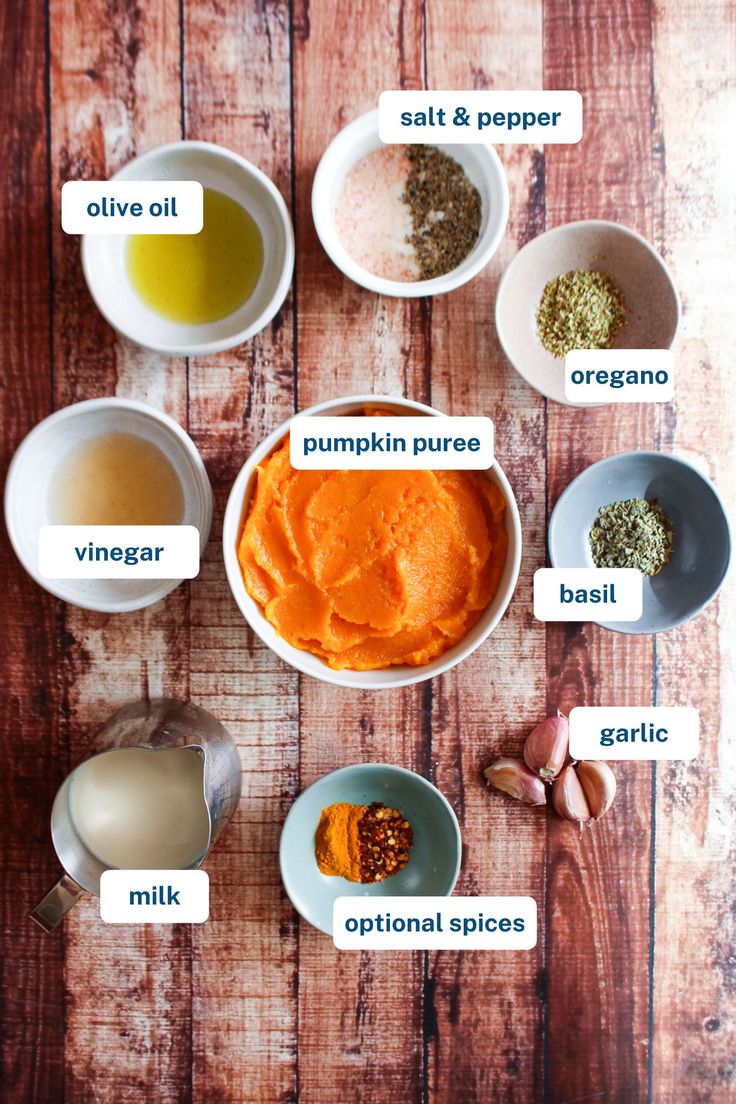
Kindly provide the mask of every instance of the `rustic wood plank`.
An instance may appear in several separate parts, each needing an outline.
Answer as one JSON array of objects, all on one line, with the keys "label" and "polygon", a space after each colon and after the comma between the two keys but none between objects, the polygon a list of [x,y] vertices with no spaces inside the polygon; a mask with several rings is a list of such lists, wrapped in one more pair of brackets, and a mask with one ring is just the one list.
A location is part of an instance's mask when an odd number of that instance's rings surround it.
[{"label": "rustic wood plank", "polygon": [[[46,939],[27,917],[39,897],[58,875],[48,838],[48,818],[54,794],[65,773],[66,751],[57,716],[64,692],[58,678],[59,628],[56,603],[27,577],[12,551],[3,525],[0,547],[4,584],[4,632],[0,688],[0,746],[4,766],[0,780],[0,803],[4,821],[0,849],[3,889],[0,911],[2,984],[0,1081],[7,1104],[50,1101],[64,1075],[63,945]],[[45,23],[43,8],[14,2],[4,6],[0,20],[0,69],[3,93],[0,102],[0,188],[3,196],[0,259],[5,277],[0,288],[0,341],[6,378],[0,392],[3,477],[14,450],[28,431],[51,411],[48,168]]]},{"label": "rustic wood plank", "polygon": [[[432,398],[435,405],[451,414],[488,414],[495,420],[497,456],[513,487],[523,519],[524,558],[518,587],[508,612],[487,643],[460,666],[433,683],[432,757],[436,781],[456,806],[464,835],[465,863],[457,892],[471,894],[530,894],[544,916],[545,814],[486,791],[480,769],[502,754],[519,755],[523,738],[545,713],[545,628],[529,616],[533,571],[545,562],[545,401],[519,378],[501,352],[493,324],[497,282],[516,249],[542,229],[544,166],[542,151],[525,145],[499,148],[509,180],[511,220],[507,236],[488,269],[465,287],[432,303]],[[507,954],[431,953],[428,970],[433,994],[432,1031],[428,1040],[429,1098],[440,1102],[541,1100],[545,940],[540,939],[535,951]],[[510,8],[450,4],[428,0],[427,84],[432,88],[541,87],[542,21],[538,3],[517,4]]]},{"label": "rustic wood plank", "polygon": [[[84,285],[76,240],[60,232],[59,188],[67,178],[104,179],[138,152],[181,135],[177,0],[144,10],[131,3],[112,7],[101,0],[80,7],[53,0],[50,7],[52,134],[52,175],[55,285],[54,400],[57,406],[101,394],[130,395],[162,408],[186,425],[187,372],[183,360],[168,361],[136,348],[116,336],[97,312]],[[87,898],[64,923],[65,979],[68,992],[66,1082],[68,1096],[76,1101],[180,1101],[188,1098],[190,1077],[191,992],[189,928],[109,928],[100,924],[97,904]],[[64,629],[63,679],[69,690],[63,723],[74,764],[87,752],[90,737],[114,707],[148,694],[189,697],[187,642],[180,629],[188,621],[188,589],[185,585],[156,606],[133,614],[105,616],[60,606]],[[100,1061],[103,1054],[114,1055],[114,1061]]]},{"label": "rustic wood plank", "polygon": [[[301,409],[324,398],[360,393],[404,394],[423,401],[429,400],[427,329],[430,309],[423,303],[381,298],[350,283],[334,267],[317,241],[310,214],[311,179],[323,150],[339,129],[363,112],[376,106],[379,93],[389,87],[422,87],[422,12],[420,2],[387,4],[347,8],[336,4],[296,4],[294,47],[294,119],[297,173],[298,404]],[[424,1055],[422,1036],[424,956],[383,953],[339,954],[329,940],[302,924],[300,933],[299,1030],[300,1099],[306,1104],[338,1104],[361,1100],[377,1103],[421,1099]],[[425,707],[426,686],[377,694],[343,691],[304,677],[301,684],[301,782],[304,787],[329,770],[358,761],[389,761],[422,771],[427,769],[430,719]],[[391,1010],[389,1036],[383,1029],[387,1009]]]},{"label": "rustic wood plank", "polygon": [[[250,343],[226,353],[189,362],[189,427],[204,457],[217,499],[212,539],[199,577],[191,585],[190,657],[192,698],[218,716],[239,744],[243,763],[243,795],[237,816],[208,862],[212,888],[211,920],[193,932],[193,1098],[228,1102],[297,1099],[296,1041],[297,927],[295,915],[283,892],[278,869],[278,847],[281,824],[298,789],[298,676],[255,638],[236,607],[223,572],[220,536],[223,510],[237,470],[264,436],[290,416],[294,409],[293,312],[289,301],[271,326]],[[244,155],[272,178],[289,204],[292,186],[289,5],[284,2],[261,4],[242,0],[225,5],[186,5],[183,41],[186,137],[217,142]]]},{"label": "rustic wood plank", "polygon": [[[734,591],[732,582],[715,605],[688,625],[656,638],[658,702],[663,705],[693,705],[701,715],[701,752],[696,762],[657,765],[656,898],[653,1010],[655,1026],[651,1098],[666,1104],[687,1100],[726,1104],[736,1098],[736,989],[734,968],[736,871],[734,744],[729,724],[736,702]],[[725,228],[734,226],[732,175],[733,154],[723,143],[733,103],[733,49],[736,26],[732,7],[711,3],[663,4],[654,9],[654,73],[662,152],[668,170],[662,191],[661,240],[684,301],[683,326],[676,345],[677,367],[675,409],[660,421],[659,445],[701,465],[730,503],[734,501],[736,477],[731,410],[736,378],[729,351],[733,288],[733,249]]]},{"label": "rustic wood plank", "polygon": [[[545,1044],[547,1098],[553,1101],[588,1099],[640,1101],[647,1098],[648,1077],[651,820],[651,767],[627,764],[617,771],[621,786],[614,808],[594,831],[579,837],[573,826],[552,818],[548,823],[547,870],[548,913],[546,930],[549,1010]],[[653,161],[650,3],[640,0],[618,3],[598,0],[582,9],[550,2],[544,4],[544,87],[578,89],[584,97],[584,138],[578,146],[553,146],[546,149],[546,225],[550,227],[569,220],[594,216],[624,222],[651,238],[657,169]],[[653,644],[649,637],[618,636],[593,626],[550,625],[547,636],[548,711],[580,704],[650,705],[653,685]],[[654,414],[650,404],[577,411],[549,403],[548,462],[550,507],[571,479],[589,463],[611,453],[653,444]]]}]

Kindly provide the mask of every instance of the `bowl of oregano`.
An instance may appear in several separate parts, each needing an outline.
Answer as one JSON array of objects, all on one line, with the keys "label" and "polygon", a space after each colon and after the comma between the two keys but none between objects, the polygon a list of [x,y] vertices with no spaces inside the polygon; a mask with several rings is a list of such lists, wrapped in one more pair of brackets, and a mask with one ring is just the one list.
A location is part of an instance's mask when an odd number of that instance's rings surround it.
[{"label": "bowl of oregano", "polygon": [[561,225],[534,238],[515,255],[500,281],[496,301],[496,326],[499,340],[511,364],[530,385],[550,399],[569,404],[565,394],[565,355],[577,349],[669,349],[675,339],[680,317],[679,297],[668,269],[653,247],[639,234],[619,224],[601,220],[586,220]]}]

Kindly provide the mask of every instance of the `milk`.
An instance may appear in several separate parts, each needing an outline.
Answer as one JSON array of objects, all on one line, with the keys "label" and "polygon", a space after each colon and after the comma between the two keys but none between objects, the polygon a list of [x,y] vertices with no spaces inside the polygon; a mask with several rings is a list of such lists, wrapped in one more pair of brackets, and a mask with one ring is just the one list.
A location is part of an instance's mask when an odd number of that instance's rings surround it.
[{"label": "milk", "polygon": [[103,753],[81,764],[72,775],[69,792],[69,812],[76,831],[87,848],[107,867],[142,869],[183,869],[201,859],[209,841],[209,819],[203,791],[203,758],[195,748],[158,749],[124,748]]}]

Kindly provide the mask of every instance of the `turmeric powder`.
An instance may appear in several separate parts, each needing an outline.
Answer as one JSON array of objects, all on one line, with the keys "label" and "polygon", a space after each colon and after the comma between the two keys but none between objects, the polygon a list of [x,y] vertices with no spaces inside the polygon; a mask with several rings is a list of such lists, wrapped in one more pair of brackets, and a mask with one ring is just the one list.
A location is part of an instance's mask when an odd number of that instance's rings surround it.
[{"label": "turmeric powder", "polygon": [[358,825],[368,806],[340,802],[323,809],[316,836],[316,856],[318,865],[322,873],[331,876],[340,876],[354,882],[360,882],[360,854]]},{"label": "turmeric powder", "polygon": [[325,875],[343,877],[350,881],[366,883],[383,881],[387,876],[398,873],[408,861],[412,842],[412,832],[408,821],[404,819],[399,810],[387,808],[380,802],[375,802],[369,806],[340,802],[323,809],[317,829],[315,852],[320,871]]}]

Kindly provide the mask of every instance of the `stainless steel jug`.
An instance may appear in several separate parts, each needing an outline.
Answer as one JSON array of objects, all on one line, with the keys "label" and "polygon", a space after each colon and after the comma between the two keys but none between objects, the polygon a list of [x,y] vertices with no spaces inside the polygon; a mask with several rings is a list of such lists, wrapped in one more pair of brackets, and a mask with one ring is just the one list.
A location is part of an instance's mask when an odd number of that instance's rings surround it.
[{"label": "stainless steel jug", "polygon": [[[155,699],[126,706],[111,716],[101,729],[95,742],[98,756],[119,748],[189,748],[198,751],[203,759],[203,784],[209,822],[207,846],[190,868],[198,868],[234,813],[240,798],[242,781],[240,759],[235,743],[221,724],[210,714],[198,706],[168,699]],[[91,852],[77,832],[70,811],[70,788],[76,769],[65,780],[56,795],[51,814],[51,834],[55,850],[65,872],[31,913],[31,918],[47,932],[55,928],[85,890],[99,897],[101,875],[107,867]]]}]

